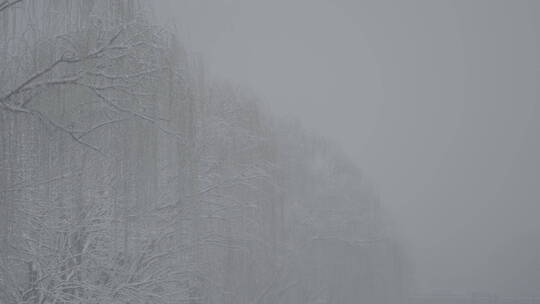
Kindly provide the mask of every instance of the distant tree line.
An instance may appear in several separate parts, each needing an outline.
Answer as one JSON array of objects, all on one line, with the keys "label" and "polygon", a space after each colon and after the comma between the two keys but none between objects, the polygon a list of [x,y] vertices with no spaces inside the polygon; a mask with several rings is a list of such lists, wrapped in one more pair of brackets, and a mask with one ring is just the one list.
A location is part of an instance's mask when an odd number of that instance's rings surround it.
[{"label": "distant tree line", "polygon": [[405,265],[400,246],[386,227],[378,200],[358,168],[340,151],[324,139],[303,130],[296,123],[277,121],[263,112],[257,98],[231,85],[206,76],[201,60],[188,54],[172,32],[154,25],[150,16],[150,1],[122,0],[0,0],[0,304],[40,303],[214,303],[237,304],[304,303],[396,303],[406,298]]}]

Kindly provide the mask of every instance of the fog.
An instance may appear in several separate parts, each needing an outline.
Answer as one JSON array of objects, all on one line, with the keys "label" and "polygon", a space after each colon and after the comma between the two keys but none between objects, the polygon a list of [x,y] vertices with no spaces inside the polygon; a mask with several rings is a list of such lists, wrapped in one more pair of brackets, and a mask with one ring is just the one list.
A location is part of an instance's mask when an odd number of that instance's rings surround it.
[{"label": "fog", "polygon": [[211,304],[356,304],[540,304],[540,16],[540,2],[532,0],[152,0],[0,0],[0,304],[48,303]]},{"label": "fog", "polygon": [[538,90],[540,66],[540,7],[537,1],[403,1],[293,0],[259,1],[237,0],[192,0],[169,4],[169,12],[191,48],[202,53],[212,72],[256,91],[274,112],[299,119],[308,128],[313,129],[338,143],[375,183],[386,209],[390,211],[414,263],[417,292],[493,293],[515,296],[537,295],[540,282],[540,186],[540,104]]}]

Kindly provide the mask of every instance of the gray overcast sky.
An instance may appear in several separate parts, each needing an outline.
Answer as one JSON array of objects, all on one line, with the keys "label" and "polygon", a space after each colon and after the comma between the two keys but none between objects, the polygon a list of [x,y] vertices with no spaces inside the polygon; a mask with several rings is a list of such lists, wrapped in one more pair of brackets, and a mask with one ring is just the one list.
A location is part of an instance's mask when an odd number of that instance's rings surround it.
[{"label": "gray overcast sky", "polygon": [[459,1],[411,0],[381,1],[329,0],[159,0],[168,4],[163,20],[175,19],[188,49],[203,53],[211,73],[252,89],[260,95],[274,112],[298,118],[307,128],[315,130],[339,143],[376,184],[384,203],[393,215],[417,268],[416,275],[419,292],[450,290],[460,293],[475,291],[514,295],[539,294],[540,276],[540,105],[540,1],[468,0]]}]

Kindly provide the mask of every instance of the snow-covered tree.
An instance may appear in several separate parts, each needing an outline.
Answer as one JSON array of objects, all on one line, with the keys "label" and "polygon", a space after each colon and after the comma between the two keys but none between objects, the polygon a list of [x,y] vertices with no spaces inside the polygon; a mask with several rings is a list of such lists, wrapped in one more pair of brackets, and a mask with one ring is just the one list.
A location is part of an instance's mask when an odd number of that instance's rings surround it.
[{"label": "snow-covered tree", "polygon": [[335,146],[294,124],[276,120],[266,114],[257,98],[246,91],[208,76],[201,58],[188,54],[172,32],[154,25],[150,16],[151,2],[131,0],[7,0],[0,4],[0,303],[218,303],[241,304],[355,302],[357,297],[376,303],[391,303],[399,299],[400,290],[396,244],[385,228],[377,200],[361,172]]}]

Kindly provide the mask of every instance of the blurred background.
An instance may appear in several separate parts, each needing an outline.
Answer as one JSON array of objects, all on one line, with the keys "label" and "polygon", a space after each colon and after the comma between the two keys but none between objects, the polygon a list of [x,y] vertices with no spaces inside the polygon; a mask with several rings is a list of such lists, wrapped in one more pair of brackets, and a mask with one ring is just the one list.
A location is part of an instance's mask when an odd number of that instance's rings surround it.
[{"label": "blurred background", "polygon": [[495,294],[510,297],[539,296],[540,276],[540,124],[539,82],[540,78],[540,1],[475,0],[469,1],[411,0],[407,1],[343,0],[162,0],[169,2],[156,12],[166,25],[176,27],[187,47],[202,55],[211,73],[249,88],[264,100],[268,108],[278,115],[297,118],[308,128],[324,135],[343,147],[375,185],[397,231],[403,239],[414,269],[415,293]]}]

